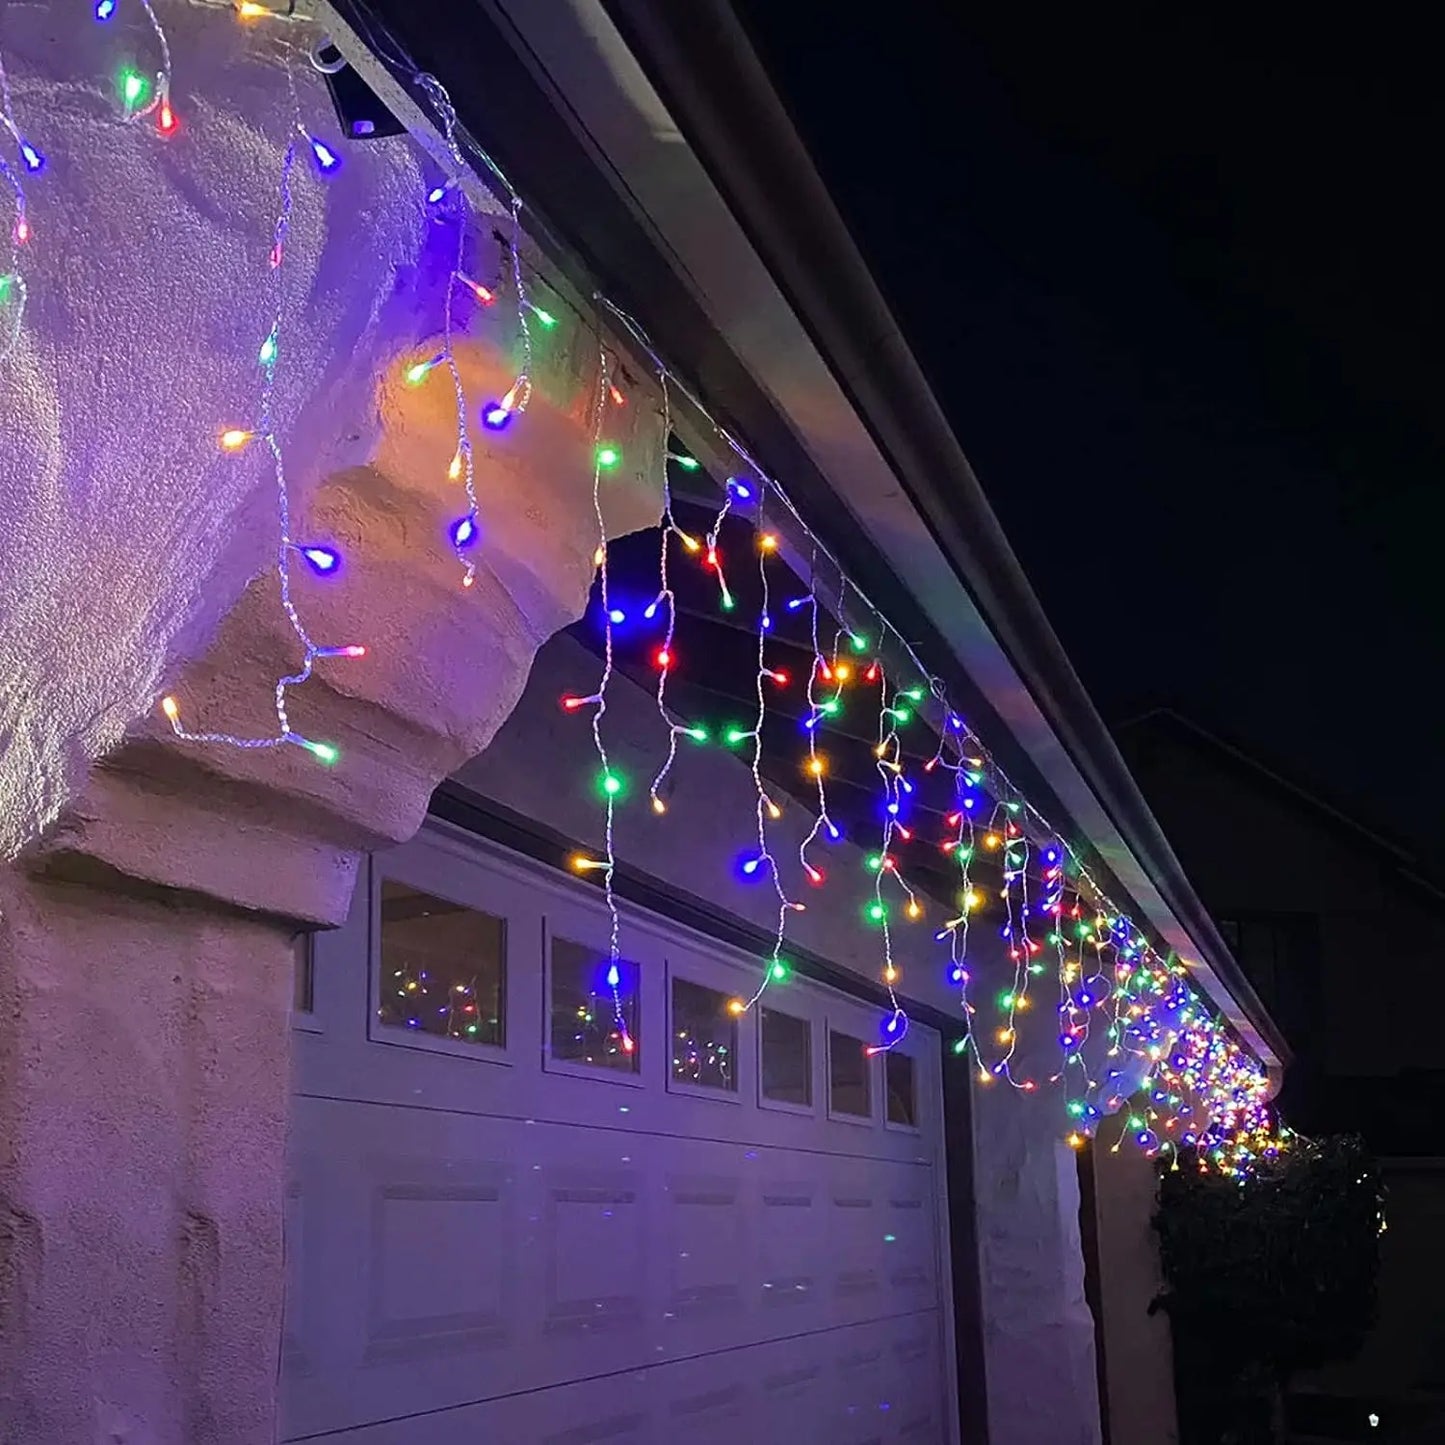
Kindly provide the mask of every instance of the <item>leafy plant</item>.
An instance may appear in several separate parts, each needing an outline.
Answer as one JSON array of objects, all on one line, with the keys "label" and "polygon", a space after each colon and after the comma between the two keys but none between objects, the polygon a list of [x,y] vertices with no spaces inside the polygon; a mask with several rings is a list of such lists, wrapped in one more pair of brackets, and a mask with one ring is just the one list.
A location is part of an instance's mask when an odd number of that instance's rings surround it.
[{"label": "leafy plant", "polygon": [[1155,1304],[1169,1312],[1174,1339],[1176,1388],[1182,1445],[1253,1445],[1278,1439],[1278,1405],[1284,1385],[1295,1372],[1348,1358],[1359,1350],[1374,1318],[1384,1196],[1378,1166],[1357,1137],[1339,1136],[1312,1142],[1293,1135],[1290,1147],[1241,1180],[1201,1167],[1187,1152],[1163,1175],[1156,1219],[1165,1289]]}]

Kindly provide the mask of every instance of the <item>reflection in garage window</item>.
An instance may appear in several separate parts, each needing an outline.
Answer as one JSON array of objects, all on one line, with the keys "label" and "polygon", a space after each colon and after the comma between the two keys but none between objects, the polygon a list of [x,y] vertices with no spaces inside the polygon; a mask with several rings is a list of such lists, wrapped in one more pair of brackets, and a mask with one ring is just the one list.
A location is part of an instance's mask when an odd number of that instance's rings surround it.
[{"label": "reflection in garage window", "polygon": [[380,936],[381,971],[378,1016],[381,1024],[433,1036],[489,1045],[504,1044],[505,920],[417,890],[392,879],[382,880]]},{"label": "reflection in garage window", "polygon": [[672,1077],[679,1082],[730,1091],[736,1091],[737,1020],[729,1010],[729,996],[676,977],[672,982]]},{"label": "reflection in garage window", "polygon": [[631,962],[611,960],[608,953],[561,938],[553,938],[551,948],[550,1039],[552,1058],[627,1073],[637,1073],[640,1062],[638,1011],[638,966]]},{"label": "reflection in garage window", "polygon": [[860,1039],[841,1033],[829,1032],[830,1108],[835,1113],[871,1118],[870,1069],[864,1043]]},{"label": "reflection in garage window", "polygon": [[803,1106],[811,1106],[811,1028],[808,1020],[762,1007],[760,1020],[761,1044],[762,1091],[766,1099]]},{"label": "reflection in garage window", "polygon": [[887,1101],[887,1118],[890,1123],[912,1126],[917,1123],[916,1114],[914,1064],[913,1057],[895,1050],[885,1054],[885,1077]]}]

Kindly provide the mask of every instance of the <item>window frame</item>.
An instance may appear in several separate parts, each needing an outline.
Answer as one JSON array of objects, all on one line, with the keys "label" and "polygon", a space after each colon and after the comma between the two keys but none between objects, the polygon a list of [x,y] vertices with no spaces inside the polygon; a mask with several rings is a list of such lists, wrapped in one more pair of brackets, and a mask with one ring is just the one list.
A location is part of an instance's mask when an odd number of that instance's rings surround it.
[{"label": "window frame", "polygon": [[573,927],[569,918],[559,931],[557,914],[572,912],[544,907],[542,921],[542,942],[543,960],[541,1033],[539,1041],[543,1073],[617,1085],[634,1089],[645,1088],[650,1044],[643,994],[643,961],[628,956],[623,960],[636,970],[637,978],[635,994],[637,1061],[633,1070],[626,1072],[584,1062],[556,1058],[552,1050],[552,1032],[553,943],[558,939],[596,951],[606,958],[611,948],[607,942],[594,942],[587,936],[593,927],[601,928],[603,920],[591,918],[579,911],[572,915],[579,926]]},{"label": "window frame", "polygon": [[665,1009],[667,1029],[661,1061],[667,1092],[681,1096],[725,1102],[741,1107],[745,1102],[743,1075],[743,1041],[745,1033],[741,1017],[732,1017],[734,1032],[734,1087],[730,1090],[708,1085],[690,1083],[675,1076],[672,1063],[672,1048],[675,1034],[674,1003],[674,983],[679,980],[727,998],[736,997],[735,993],[706,978],[705,971],[686,963],[680,967],[669,954],[665,974]]},{"label": "window frame", "polygon": [[824,1019],[827,1054],[825,1068],[827,1115],[829,1120],[857,1127],[875,1128],[879,1121],[880,1090],[878,1084],[876,1062],[878,1056],[862,1053],[868,1087],[868,1113],[860,1114],[837,1110],[833,1100],[832,1039],[835,1034],[858,1044],[861,1051],[868,1048],[867,1040],[852,1032],[848,1022],[831,1013]]},{"label": "window frame", "polygon": [[[922,1094],[919,1086],[921,1065],[920,1056],[911,1048],[901,1043],[893,1049],[882,1055],[883,1065],[881,1072],[882,1100],[881,1119],[884,1129],[891,1132],[917,1136],[922,1134]],[[888,1061],[895,1055],[908,1059],[911,1067],[912,1103],[913,1123],[907,1123],[891,1120],[888,1113],[889,1092],[887,1075]]]},{"label": "window frame", "polygon": [[[756,1013],[756,1070],[758,1107],[803,1117],[816,1117],[819,1112],[818,1050],[816,1041],[818,1020],[809,1012],[802,1012],[789,1008],[774,1008],[766,1004],[766,993],[753,1008]],[[763,1018],[764,1011],[785,1016],[806,1026],[809,1048],[808,1073],[810,1100],[806,1105],[768,1097],[765,1092]],[[799,1001],[806,1009],[806,1000]]]},{"label": "window frame", "polygon": [[[485,885],[476,890],[477,897],[462,896],[472,890],[451,886],[447,881],[418,876],[422,870],[408,866],[409,860],[373,856],[368,897],[368,1011],[366,1037],[369,1043],[439,1053],[480,1063],[513,1065],[516,1022],[512,1016],[513,991],[509,984],[514,929],[511,916]],[[379,1017],[383,966],[381,926],[381,901],[384,882],[389,880],[456,906],[498,919],[502,925],[501,952],[502,969],[501,994],[502,1043],[472,1042],[439,1036],[382,1023]]]}]

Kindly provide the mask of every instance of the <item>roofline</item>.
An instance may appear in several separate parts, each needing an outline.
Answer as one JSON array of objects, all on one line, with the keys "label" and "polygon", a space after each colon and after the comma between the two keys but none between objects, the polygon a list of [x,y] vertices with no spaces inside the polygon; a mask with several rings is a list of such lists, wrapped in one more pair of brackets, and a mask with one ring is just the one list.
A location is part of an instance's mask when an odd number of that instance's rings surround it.
[{"label": "roofline", "polygon": [[1170,706],[1160,705],[1148,709],[1118,724],[1115,733],[1134,731],[1158,720],[1169,723],[1198,743],[1205,744],[1242,768],[1263,778],[1276,788],[1321,815],[1356,840],[1388,855],[1390,864],[1407,880],[1433,894],[1437,899],[1445,900],[1445,888],[1421,872],[1419,857],[1408,848],[1384,836],[1313,791],[1282,773],[1243,747],[1186,714]]},{"label": "roofline", "polygon": [[[750,41],[726,0],[600,0],[645,72],[894,465],[896,476],[998,637],[1002,649],[1132,853],[1149,873],[1166,904],[1205,955],[1229,995],[1282,1065],[1292,1053],[1195,892],[1047,619],[939,404]],[[771,203],[777,195],[790,198],[785,208]]]},{"label": "roofline", "polygon": [[[386,21],[450,83],[460,116],[529,193],[530,231],[541,217],[554,255],[582,298],[600,284],[646,313],[657,344],[788,482],[805,515],[829,518],[829,543],[908,637],[937,658],[936,669],[972,697],[993,751],[1015,759],[1042,807],[1074,823],[1140,921],[1189,963],[1196,981],[1267,1067],[1288,1061],[1290,1051],[1195,895],[1043,615],[941,411],[737,20],[720,0],[479,0],[459,27],[446,0],[401,0],[384,6]],[[381,81],[372,16],[360,29],[372,54],[352,55]],[[692,212],[679,222],[675,182],[704,207],[707,227]],[[582,208],[588,224],[567,236],[546,221]],[[727,305],[741,269],[750,288],[743,304]],[[785,215],[771,208],[778,195],[790,197]],[[485,88],[461,83],[485,73]],[[369,0],[337,0],[348,11]]]}]

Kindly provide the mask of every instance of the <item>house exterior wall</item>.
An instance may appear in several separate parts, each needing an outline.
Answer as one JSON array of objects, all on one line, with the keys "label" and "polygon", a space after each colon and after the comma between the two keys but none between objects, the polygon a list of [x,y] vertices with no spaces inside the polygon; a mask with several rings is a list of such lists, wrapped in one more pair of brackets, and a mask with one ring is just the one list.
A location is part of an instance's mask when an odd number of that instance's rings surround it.
[{"label": "house exterior wall", "polygon": [[[219,430],[256,422],[259,348],[271,321],[265,286],[282,155],[300,123],[329,136],[335,126],[320,78],[302,67],[294,112],[281,50],[226,9],[157,0],[176,60],[177,135],[163,141],[146,118],[125,126],[104,86],[126,46],[152,43],[142,10],[123,7],[109,26],[58,6],[25,6],[6,16],[5,58],[16,110],[49,163],[29,184],[28,309],[17,349],[0,367],[0,406],[9,420],[0,474],[0,1020],[0,1438],[13,1445],[101,1439],[167,1445],[257,1445],[274,1434],[283,1273],[282,1222],[293,933],[344,919],[362,854],[416,832],[435,782],[486,744],[519,695],[536,646],[583,609],[594,564],[589,421],[598,384],[596,335],[578,327],[537,355],[525,450],[477,437],[478,466],[486,470],[486,565],[465,591],[445,530],[461,509],[447,467],[457,445],[452,387],[406,387],[405,366],[436,351],[456,235],[427,222],[415,149],[406,137],[353,150],[324,187],[299,146],[274,416],[288,466],[295,540],[328,540],[346,559],[335,579],[296,576],[294,599],[319,642],[367,645],[365,662],[330,661],[290,700],[293,726],[341,746],[333,770],[294,747],[244,750],[177,740],[155,706],[171,686],[190,726],[274,737],[273,685],[300,653],[276,594],[277,488],[262,445],[221,457]],[[605,500],[615,535],[655,523],[661,426],[655,409],[639,403],[617,429],[628,456]],[[469,394],[501,395],[515,375],[515,311],[467,312],[452,348]]]},{"label": "house exterior wall", "polygon": [[[1432,995],[1445,949],[1445,913],[1428,885],[1408,879],[1387,851],[1256,773],[1166,721],[1147,719],[1122,733],[1121,746],[1200,895],[1217,919],[1241,921],[1239,960],[1296,1051],[1279,1098],[1286,1120],[1306,1133],[1357,1131],[1384,1161],[1388,1231],[1382,1236],[1377,1322],[1357,1359],[1302,1376],[1293,1383],[1301,1390],[1347,1395],[1382,1405],[1420,1392],[1438,1394],[1438,1230],[1445,1217],[1445,1171],[1438,1156],[1435,1121],[1445,1098],[1438,1019],[1410,1002]],[[1269,955],[1269,937],[1285,940],[1279,958]]]},{"label": "house exterior wall", "polygon": [[[1285,1079],[1304,1075],[1319,1057],[1333,1076],[1390,1076],[1408,1070],[1440,1067],[1440,1036],[1429,1011],[1388,1006],[1428,991],[1438,959],[1445,954],[1445,913],[1431,891],[1407,884],[1384,851],[1335,824],[1212,750],[1147,722],[1122,734],[1120,745],[1199,894],[1217,920],[1257,917],[1310,920],[1318,949],[1308,978],[1282,979],[1283,999],[1264,998],[1300,1056]],[[1375,1011],[1361,988],[1379,989]],[[1239,961],[1248,973],[1252,960],[1244,955]],[[1270,981],[1254,978],[1257,989]]]},{"label": "house exterior wall", "polygon": [[1167,1312],[1150,1308],[1163,1288],[1153,1216],[1158,1205],[1157,1163],[1125,1145],[1116,1148],[1101,1138],[1080,1163],[1092,1173],[1092,1205],[1104,1356],[1109,1445],[1175,1445],[1179,1437],[1174,1390],[1172,1338]]},{"label": "house exterior wall", "polygon": [[[293,749],[241,752],[178,743],[154,715],[158,693],[174,681],[196,722],[268,734],[270,682],[296,655],[265,574],[275,543],[274,483],[261,455],[218,457],[217,431],[248,420],[256,398],[255,348],[266,332],[261,293],[279,153],[293,136],[283,67],[226,13],[174,3],[158,6],[186,70],[182,166],[143,127],[120,128],[84,75],[111,74],[110,32],[44,6],[15,12],[5,38],[18,109],[51,118],[48,174],[33,185],[29,315],[21,347],[0,372],[0,405],[17,420],[0,460],[1,591],[0,660],[11,683],[0,703],[0,1000],[8,1027],[0,1037],[0,1332],[7,1344],[0,1434],[20,1445],[103,1432],[170,1445],[251,1445],[268,1430],[281,1288],[279,1174],[285,1130],[286,969],[292,931],[344,917],[359,854],[414,832],[432,784],[459,766],[465,784],[586,843],[598,840],[586,724],[555,707],[560,691],[591,690],[596,662],[567,638],[540,643],[583,609],[593,564],[586,423],[597,343],[589,334],[539,360],[526,456],[488,440],[487,566],[468,595],[439,536],[457,501],[443,480],[454,442],[446,395],[398,386],[403,360],[434,346],[449,269],[419,207],[420,171],[406,141],[358,150],[325,188],[301,171],[286,269],[299,289],[278,402],[299,521],[343,542],[349,561],[336,589],[305,594],[318,635],[372,647],[370,666],[316,682],[293,714],[341,740],[343,764],[327,772]],[[974,1152],[977,1225],[994,1445],[1091,1445],[1098,1435],[1090,1321],[1083,1302],[1075,1181],[1056,1095],[979,1088]],[[751,782],[738,759],[707,749],[683,758],[671,815],[660,827],[640,807],[623,814],[618,850],[634,865],[769,928],[775,908],[732,882],[732,856],[753,828]],[[859,890],[791,920],[795,939],[865,979],[879,975],[878,938],[860,928],[861,852],[843,850]],[[659,427],[640,391],[607,506],[613,536],[655,522]],[[650,697],[619,683],[612,712],[619,765],[642,778],[663,736]],[[929,928],[899,938],[904,996],[957,1011]],[[470,391],[500,391],[513,361],[495,316],[457,346]],[[984,992],[1008,977],[1002,946],[981,929],[974,964]],[[317,81],[302,84],[302,119],[327,134],[332,123]],[[799,840],[809,824],[795,806],[778,830]],[[98,246],[97,232],[139,242]]]}]

